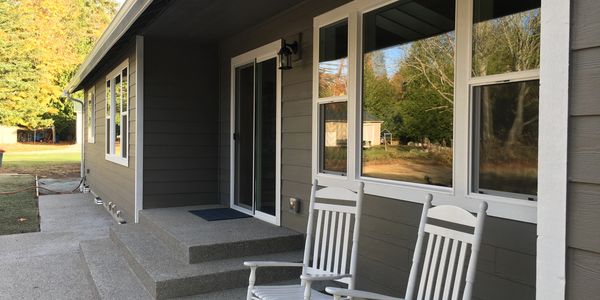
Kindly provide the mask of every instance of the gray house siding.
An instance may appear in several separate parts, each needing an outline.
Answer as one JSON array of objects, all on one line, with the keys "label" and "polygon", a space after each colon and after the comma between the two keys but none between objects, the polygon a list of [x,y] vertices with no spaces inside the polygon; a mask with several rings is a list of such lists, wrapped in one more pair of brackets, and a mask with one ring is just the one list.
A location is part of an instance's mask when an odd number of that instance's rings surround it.
[{"label": "gray house siding", "polygon": [[[221,96],[220,107],[219,194],[222,203],[229,203],[229,151],[230,131],[229,126],[230,58],[280,38],[290,38],[302,32],[302,61],[296,63],[293,69],[282,73],[282,225],[301,232],[305,231],[307,219],[306,215],[311,183],[312,65],[312,38],[313,18],[348,1],[315,1],[307,2],[260,25],[222,42],[220,46],[220,82]],[[416,234],[421,205],[399,200],[372,196],[366,196],[364,206],[358,267],[358,287],[399,296],[404,296]],[[477,299],[535,299],[535,279],[536,225],[490,217],[486,223],[483,246],[480,258],[474,294]],[[301,215],[288,212],[286,202],[289,197],[296,197],[303,200]]]},{"label": "gray house siding", "polygon": [[570,91],[569,108],[570,112],[569,125],[568,169],[567,234],[567,299],[596,299],[600,293],[600,227],[600,174],[600,115],[600,54],[600,2],[593,0],[572,0],[571,57]]},{"label": "gray house siding", "polygon": [[[134,196],[135,176],[135,154],[136,147],[135,143],[136,127],[136,60],[135,49],[133,45],[127,46],[102,67],[102,71],[98,72],[97,78],[93,79],[93,83],[88,85],[85,89],[86,94],[93,86],[95,87],[96,101],[95,122],[96,128],[95,143],[88,143],[88,137],[86,131],[84,147],[85,155],[86,182],[94,192],[106,202],[111,201],[117,205],[117,209],[123,211],[123,217],[128,221],[133,221],[135,206]],[[106,76],[125,59],[129,59],[129,138],[128,167],[105,160],[106,138],[105,122],[106,102]],[[86,123],[83,128],[88,128]]]},{"label": "gray house siding", "polygon": [[149,37],[145,37],[145,50],[144,165],[144,209],[153,208],[218,203],[217,187],[218,183],[218,90],[217,49],[216,45],[197,44],[186,42]]}]

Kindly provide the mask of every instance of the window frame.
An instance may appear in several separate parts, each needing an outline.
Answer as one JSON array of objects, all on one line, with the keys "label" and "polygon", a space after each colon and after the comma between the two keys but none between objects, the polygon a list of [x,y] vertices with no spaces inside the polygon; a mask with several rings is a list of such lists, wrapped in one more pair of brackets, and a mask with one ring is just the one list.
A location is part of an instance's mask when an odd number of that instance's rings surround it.
[{"label": "window frame", "polygon": [[87,95],[86,108],[86,124],[87,132],[86,130],[87,139],[87,143],[93,144],[95,143],[96,129],[96,89],[94,85],[86,94]]},{"label": "window frame", "polygon": [[[362,46],[363,32],[362,15],[393,3],[399,0],[356,0],[314,18],[313,27],[313,78],[312,171],[312,179],[319,179],[319,184],[324,186],[333,185],[352,188],[357,180],[365,183],[365,193],[378,196],[418,203],[422,203],[428,193],[433,194],[436,204],[455,204],[474,212],[478,209],[480,201],[485,200],[489,203],[488,215],[531,223],[537,223],[537,201],[527,201],[520,199],[472,192],[472,164],[473,120],[471,92],[473,85],[479,85],[501,81],[512,80],[540,79],[540,69],[476,77],[472,77],[471,71],[473,10],[473,0],[456,0],[455,31],[456,50],[454,63],[455,79],[453,121],[453,156],[452,187],[446,187],[376,178],[362,176],[362,144],[356,142],[362,139],[362,78],[363,50]],[[320,99],[318,93],[319,32],[320,28],[344,19],[348,18],[348,90],[347,94],[348,110],[348,135],[347,172],[344,176],[320,172],[320,119],[320,105],[324,102],[335,102],[341,100],[328,98]],[[543,174],[538,171],[538,181]],[[544,146],[538,141],[538,147]]]},{"label": "window frame", "polygon": [[[115,153],[115,146],[116,138],[114,134],[116,123],[115,119],[116,115],[115,79],[119,76],[123,76],[122,74],[125,69],[127,70],[127,84],[124,91],[121,92],[121,110],[122,108],[123,94],[126,94],[127,110],[119,112],[122,123],[124,115],[129,123],[130,96],[129,90],[130,88],[130,73],[129,60],[126,59],[106,76],[105,81],[105,85],[108,90],[105,92],[105,96],[110,91],[110,99],[105,97],[105,146],[105,160],[127,167],[128,167],[129,159],[129,136],[130,128],[129,124],[125,127],[127,132],[123,132],[123,126],[120,126],[120,133],[121,137],[127,134],[126,142],[121,145],[122,153]],[[121,77],[120,83],[121,87],[123,84],[123,80]],[[125,157],[121,156],[124,152]],[[110,112],[108,107],[110,103]],[[120,141],[124,141],[122,137]]]},{"label": "window frame", "polygon": [[[351,46],[356,42],[355,28],[356,24],[352,21],[357,13],[349,13],[349,11],[342,8],[352,5],[352,2],[337,9],[333,10],[315,18],[313,24],[313,38],[315,51],[313,51],[313,86],[313,113],[312,140],[313,149],[312,158],[312,173],[323,177],[340,180],[351,180],[351,174],[354,174],[353,166],[350,164],[349,153],[347,153],[346,173],[332,171],[322,170],[321,160],[324,155],[324,145],[322,145],[322,133],[324,128],[321,128],[322,118],[321,106],[325,104],[343,102],[347,102],[347,117],[348,121],[347,130],[347,152],[353,149],[355,143],[354,126],[350,120],[356,117],[350,113],[354,111],[351,107],[355,104],[356,94],[355,82],[353,79],[356,75],[356,62],[353,58],[356,52],[356,48]],[[347,60],[348,76],[346,89],[346,95],[340,96],[334,96],[321,98],[319,95],[319,64],[320,54],[319,50],[320,40],[320,29],[345,20],[347,21],[348,31]]]}]

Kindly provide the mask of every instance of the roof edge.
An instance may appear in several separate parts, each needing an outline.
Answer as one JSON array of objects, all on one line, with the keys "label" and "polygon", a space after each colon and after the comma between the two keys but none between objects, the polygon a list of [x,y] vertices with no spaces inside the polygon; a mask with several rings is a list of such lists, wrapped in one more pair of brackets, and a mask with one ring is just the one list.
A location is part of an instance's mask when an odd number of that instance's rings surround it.
[{"label": "roof edge", "polygon": [[67,86],[65,90],[71,93],[79,89],[79,86],[104,57],[108,52],[120,39],[153,1],[154,0],[127,0],[118,11],[116,15],[95,45],[91,52],[80,66],[75,74]]}]

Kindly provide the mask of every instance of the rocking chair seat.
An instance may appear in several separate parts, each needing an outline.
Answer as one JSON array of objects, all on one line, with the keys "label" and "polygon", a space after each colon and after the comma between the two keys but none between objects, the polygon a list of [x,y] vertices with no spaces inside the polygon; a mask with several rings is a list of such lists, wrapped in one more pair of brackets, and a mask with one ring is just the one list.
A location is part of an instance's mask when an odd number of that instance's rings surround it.
[{"label": "rocking chair seat", "polygon": [[[280,286],[256,286],[252,289],[252,293],[256,296],[256,299],[267,300],[300,300],[304,299],[304,295],[305,287],[298,285],[284,285]],[[314,290],[312,290],[311,295],[311,300],[331,300],[332,297]]]}]

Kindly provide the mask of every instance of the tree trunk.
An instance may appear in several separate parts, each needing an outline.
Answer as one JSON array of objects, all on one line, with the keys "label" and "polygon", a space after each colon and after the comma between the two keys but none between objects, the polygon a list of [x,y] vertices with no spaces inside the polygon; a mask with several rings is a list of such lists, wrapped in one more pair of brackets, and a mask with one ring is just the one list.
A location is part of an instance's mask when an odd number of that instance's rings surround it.
[{"label": "tree trunk", "polygon": [[505,145],[506,149],[510,155],[514,154],[514,146],[521,142],[525,122],[524,121],[524,112],[525,100],[529,91],[528,86],[524,83],[519,83],[519,93],[517,97],[517,103],[515,111],[515,117],[512,125],[509,131]]},{"label": "tree trunk", "polygon": [[481,136],[483,147],[483,153],[490,153],[495,143],[494,129],[493,122],[494,121],[493,114],[493,100],[490,94],[489,88],[483,87],[481,90],[481,118],[482,122],[481,127]]}]

